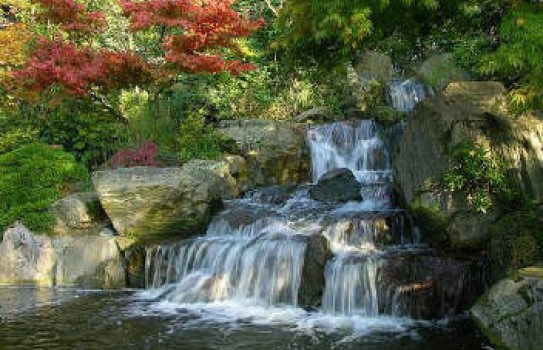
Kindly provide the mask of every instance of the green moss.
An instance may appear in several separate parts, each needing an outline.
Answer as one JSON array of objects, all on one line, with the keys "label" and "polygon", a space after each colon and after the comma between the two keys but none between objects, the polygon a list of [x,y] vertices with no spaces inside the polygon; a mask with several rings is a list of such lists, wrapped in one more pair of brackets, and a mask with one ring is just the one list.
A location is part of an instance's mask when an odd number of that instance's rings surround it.
[{"label": "green moss", "polygon": [[419,199],[410,205],[409,210],[415,220],[423,235],[423,241],[433,244],[441,244],[446,241],[447,237],[446,232],[449,224],[449,220],[440,210],[437,206],[426,206],[421,203]]},{"label": "green moss", "polygon": [[87,180],[88,176],[87,170],[75,160],[74,156],[60,149],[56,149],[44,144],[35,143],[21,147],[15,150],[0,156],[0,212],[0,232],[8,226],[19,220],[30,229],[39,232],[50,232],[55,219],[47,211],[51,204],[63,196],[70,184]]}]

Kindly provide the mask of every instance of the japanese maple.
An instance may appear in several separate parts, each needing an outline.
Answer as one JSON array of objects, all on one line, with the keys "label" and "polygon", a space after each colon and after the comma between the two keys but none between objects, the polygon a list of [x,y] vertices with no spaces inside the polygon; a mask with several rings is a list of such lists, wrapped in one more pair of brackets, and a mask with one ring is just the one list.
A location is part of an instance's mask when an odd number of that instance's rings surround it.
[{"label": "japanese maple", "polygon": [[225,71],[235,74],[253,69],[253,65],[224,57],[225,49],[234,48],[235,39],[248,36],[264,24],[262,19],[254,21],[244,19],[232,8],[233,0],[150,0],[137,2],[122,0],[120,4],[124,14],[130,21],[130,30],[137,32],[157,28],[164,34],[159,37],[164,50],[162,58],[147,61],[141,53],[109,50],[92,45],[92,36],[104,30],[107,24],[105,14],[99,11],[90,11],[83,5],[72,0],[34,0],[43,9],[38,18],[55,24],[58,30],[55,35],[48,37],[39,37],[29,54],[29,59],[23,67],[13,71],[13,75],[27,88],[37,91],[43,91],[53,86],[61,86],[66,93],[74,95],[95,95],[97,91],[105,92],[137,85],[154,84],[168,84],[174,81],[175,75],[181,72],[208,72],[213,73]]}]

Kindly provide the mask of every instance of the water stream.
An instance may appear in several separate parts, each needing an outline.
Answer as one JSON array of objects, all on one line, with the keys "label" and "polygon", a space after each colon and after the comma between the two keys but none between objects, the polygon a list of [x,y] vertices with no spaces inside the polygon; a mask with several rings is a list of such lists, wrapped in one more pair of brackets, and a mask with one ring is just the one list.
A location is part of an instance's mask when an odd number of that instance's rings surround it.
[{"label": "water stream", "polygon": [[[478,267],[451,259],[440,257],[420,242],[420,235],[405,212],[397,208],[394,202],[390,147],[380,138],[379,127],[372,119],[314,126],[307,131],[307,142],[312,158],[312,183],[331,170],[345,168],[351,170],[360,184],[362,201],[342,203],[319,202],[310,198],[307,185],[263,188],[247,193],[244,198],[227,201],[225,210],[215,216],[204,236],[168,244],[149,246],[146,250],[145,277],[146,289],[142,291],[101,292],[97,291],[0,288],[0,348],[19,349],[40,346],[44,348],[103,348],[240,349],[379,349],[487,349],[484,340],[464,317],[458,315],[480,277]],[[397,88],[407,93],[391,94],[399,109],[410,110],[423,92],[408,84]]]}]

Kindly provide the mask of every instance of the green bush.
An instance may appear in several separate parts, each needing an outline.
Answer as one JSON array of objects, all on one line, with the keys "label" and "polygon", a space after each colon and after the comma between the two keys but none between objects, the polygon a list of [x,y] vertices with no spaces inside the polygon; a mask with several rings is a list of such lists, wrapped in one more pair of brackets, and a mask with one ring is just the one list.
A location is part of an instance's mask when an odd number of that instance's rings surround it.
[{"label": "green bush", "polygon": [[204,123],[204,119],[197,114],[191,114],[182,122],[180,130],[180,134],[177,140],[178,158],[182,163],[193,159],[215,159],[226,153],[237,153],[236,143],[232,139]]},{"label": "green bush", "polygon": [[454,146],[451,152],[451,156],[452,160],[451,169],[444,174],[443,181],[445,187],[452,192],[460,192],[466,195],[468,202],[474,210],[484,213],[488,211],[492,206],[493,202],[493,197],[498,197],[505,201],[511,201],[514,196],[511,184],[506,174],[506,165],[495,158],[482,146],[470,141],[464,141]]},{"label": "green bush", "polygon": [[47,212],[49,206],[64,195],[71,184],[88,180],[88,173],[85,167],[76,162],[74,156],[60,149],[56,149],[44,144],[35,143],[23,146],[15,150],[0,156],[0,233],[9,225],[19,220],[30,229],[39,232],[49,232],[52,227],[53,219]]}]

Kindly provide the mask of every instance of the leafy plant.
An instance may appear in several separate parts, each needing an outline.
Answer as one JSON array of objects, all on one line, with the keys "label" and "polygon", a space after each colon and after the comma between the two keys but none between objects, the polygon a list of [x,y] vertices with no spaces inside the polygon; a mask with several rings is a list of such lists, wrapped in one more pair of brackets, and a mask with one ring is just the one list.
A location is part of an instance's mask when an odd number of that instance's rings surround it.
[{"label": "leafy plant", "polygon": [[50,205],[63,196],[69,189],[71,184],[88,181],[88,173],[84,166],[76,162],[74,156],[60,149],[39,143],[35,143],[23,146],[6,154],[0,155],[0,211],[0,232],[8,226],[19,220],[30,229],[40,232],[48,232],[52,228],[53,218],[47,211]]},{"label": "leafy plant", "polygon": [[160,166],[163,164],[157,159],[158,153],[158,146],[152,141],[147,141],[138,148],[136,149],[122,149],[116,152],[107,162],[108,167],[112,168],[142,166]]},{"label": "leafy plant", "polygon": [[512,101],[518,108],[543,108],[543,61],[541,57],[543,53],[543,6],[539,3],[530,3],[526,1],[520,1],[505,17],[500,26],[500,45],[496,51],[482,57],[480,69],[483,74],[498,77],[514,86],[511,93]]},{"label": "leafy plant", "polygon": [[192,113],[185,119],[181,125],[179,137],[177,138],[178,157],[183,163],[192,159],[214,159],[219,157],[226,153],[237,153],[237,148],[235,142],[227,136],[205,124],[204,119],[197,113]]},{"label": "leafy plant", "polygon": [[474,210],[485,213],[493,206],[493,197],[498,196],[502,198],[511,199],[514,194],[510,183],[506,175],[506,166],[501,162],[491,155],[489,151],[482,146],[471,141],[464,141],[453,147],[451,154],[451,158],[452,162],[450,170],[445,173],[443,178],[444,187],[453,192],[460,192],[466,195],[469,203]]}]

